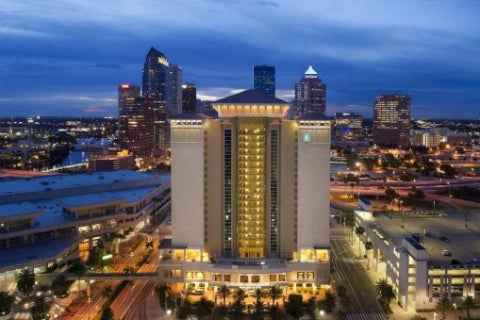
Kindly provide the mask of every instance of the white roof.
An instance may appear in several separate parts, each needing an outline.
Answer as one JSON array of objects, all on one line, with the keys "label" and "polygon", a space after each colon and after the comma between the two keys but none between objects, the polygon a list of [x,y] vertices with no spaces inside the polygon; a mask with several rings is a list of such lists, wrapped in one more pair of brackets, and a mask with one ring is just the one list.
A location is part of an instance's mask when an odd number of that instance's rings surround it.
[{"label": "white roof", "polygon": [[306,69],[305,75],[318,75],[318,73],[314,70],[312,66],[310,65],[307,70]]}]

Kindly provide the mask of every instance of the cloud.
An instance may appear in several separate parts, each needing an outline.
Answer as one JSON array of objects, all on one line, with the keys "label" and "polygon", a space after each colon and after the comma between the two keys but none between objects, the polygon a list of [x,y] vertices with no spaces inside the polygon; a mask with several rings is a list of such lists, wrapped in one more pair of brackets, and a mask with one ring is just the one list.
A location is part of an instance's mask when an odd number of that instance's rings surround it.
[{"label": "cloud", "polygon": [[12,36],[29,37],[45,37],[48,35],[45,33],[33,30],[17,28],[2,26],[0,26],[0,35]]}]

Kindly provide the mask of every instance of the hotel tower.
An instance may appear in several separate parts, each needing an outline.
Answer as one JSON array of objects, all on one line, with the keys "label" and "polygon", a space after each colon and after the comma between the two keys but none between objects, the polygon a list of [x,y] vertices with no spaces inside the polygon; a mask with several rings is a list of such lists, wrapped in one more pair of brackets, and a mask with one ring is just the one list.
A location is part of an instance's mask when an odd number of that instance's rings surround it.
[{"label": "hotel tower", "polygon": [[294,120],[286,120],[285,115],[290,106],[287,102],[255,90],[249,90],[214,102],[213,107],[218,113],[218,118],[213,119],[200,114],[181,114],[171,120],[172,184],[172,239],[165,239],[160,246],[160,278],[163,283],[181,283],[196,291],[214,290],[223,285],[251,289],[277,285],[287,290],[301,288],[315,290],[330,283],[329,208],[329,171],[330,123],[324,116],[308,113]]}]

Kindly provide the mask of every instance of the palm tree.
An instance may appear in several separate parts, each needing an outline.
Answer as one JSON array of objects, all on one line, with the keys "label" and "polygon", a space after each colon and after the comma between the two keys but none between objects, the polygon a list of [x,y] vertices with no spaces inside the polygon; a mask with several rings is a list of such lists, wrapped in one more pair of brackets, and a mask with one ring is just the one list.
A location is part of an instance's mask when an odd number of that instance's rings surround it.
[{"label": "palm tree", "polygon": [[367,241],[366,243],[365,241],[365,247],[367,258],[367,271],[369,268],[369,258],[368,251],[372,249],[373,249],[373,243],[371,241]]},{"label": "palm tree", "polygon": [[385,312],[389,312],[389,305],[391,301],[392,300],[396,298],[396,295],[393,289],[393,286],[388,283],[386,279],[382,278],[377,282],[375,287],[378,297],[378,299],[381,305]]},{"label": "palm tree", "polygon": [[280,287],[273,285],[274,286],[270,286],[268,290],[269,290],[268,293],[269,295],[272,299],[272,305],[275,305],[275,301],[282,296],[283,291]]},{"label": "palm tree", "polygon": [[244,301],[246,297],[246,293],[244,289],[239,288],[234,294],[234,299],[237,301],[242,302]]},{"label": "palm tree", "polygon": [[148,249],[153,249],[154,244],[153,241],[147,241],[145,244],[145,248]]},{"label": "palm tree", "polygon": [[113,292],[112,286],[105,286],[102,292],[102,296],[108,299],[109,298],[112,296]]},{"label": "palm tree", "polygon": [[218,290],[218,292],[222,298],[223,302],[223,306],[225,306],[227,296],[228,297],[229,297],[231,292],[230,291],[229,287],[226,285],[222,285]]},{"label": "palm tree", "polygon": [[33,271],[34,270],[24,269],[16,276],[18,290],[28,296],[32,293],[35,285],[35,275]]},{"label": "palm tree", "polygon": [[112,320],[114,319],[114,315],[112,310],[108,307],[103,310],[101,315],[100,320]]},{"label": "palm tree", "polygon": [[262,289],[258,288],[257,288],[254,293],[254,296],[256,300],[256,302],[261,301],[261,299],[265,297],[265,293]]},{"label": "palm tree", "polygon": [[206,316],[212,314],[212,312],[214,304],[212,301],[208,300],[204,297],[201,297],[201,299],[193,304],[195,308],[195,314],[199,319],[203,319]]},{"label": "palm tree", "polygon": [[8,293],[4,292],[0,292],[0,316],[3,316],[9,313],[10,313],[11,307],[13,303],[15,300],[14,296],[8,295]]},{"label": "palm tree", "polygon": [[73,273],[77,276],[78,289],[79,293],[81,291],[80,284],[80,277],[86,274],[87,270],[87,267],[80,258],[75,258],[77,259],[72,260],[70,266],[68,270],[68,272]]},{"label": "palm tree", "polygon": [[359,258],[361,258],[361,249],[360,245],[361,241],[360,240],[360,236],[364,234],[365,233],[365,229],[361,226],[357,226],[355,229],[355,234],[357,235],[359,239],[358,238],[359,244]]},{"label": "palm tree", "polygon": [[162,309],[167,310],[167,299],[171,293],[170,291],[170,287],[166,284],[161,284],[155,288],[155,290],[159,298]]},{"label": "palm tree", "polygon": [[472,296],[468,295],[462,300],[462,301],[461,305],[463,309],[465,309],[467,313],[467,317],[470,318],[471,318],[470,311],[471,309],[475,308],[476,303]]},{"label": "palm tree", "polygon": [[35,299],[34,305],[31,309],[30,312],[32,316],[33,320],[42,320],[47,318],[50,310],[50,306],[47,301],[45,297],[40,297]]},{"label": "palm tree", "polygon": [[449,297],[444,296],[439,300],[437,302],[435,310],[441,313],[442,317],[440,318],[443,320],[449,312],[451,312],[453,308],[453,304],[452,303],[448,298]]}]

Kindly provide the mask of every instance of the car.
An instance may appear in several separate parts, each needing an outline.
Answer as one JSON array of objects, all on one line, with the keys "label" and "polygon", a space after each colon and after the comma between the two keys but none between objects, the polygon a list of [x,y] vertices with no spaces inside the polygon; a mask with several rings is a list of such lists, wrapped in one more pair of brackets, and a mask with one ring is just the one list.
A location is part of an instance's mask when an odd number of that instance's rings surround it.
[{"label": "car", "polygon": [[440,240],[444,242],[450,242],[450,239],[448,237],[442,236],[438,238]]},{"label": "car", "polygon": [[452,266],[453,265],[460,265],[461,263],[459,260],[453,259],[451,261]]},{"label": "car", "polygon": [[435,236],[430,232],[426,232],[425,235],[426,236],[430,238],[435,238]]},{"label": "car", "polygon": [[416,233],[413,233],[411,234],[412,238],[416,240],[418,242],[422,242],[423,238],[422,234],[420,233],[414,232]]},{"label": "car", "polygon": [[445,249],[444,251],[443,249],[443,256],[452,256],[452,254],[449,250]]}]

